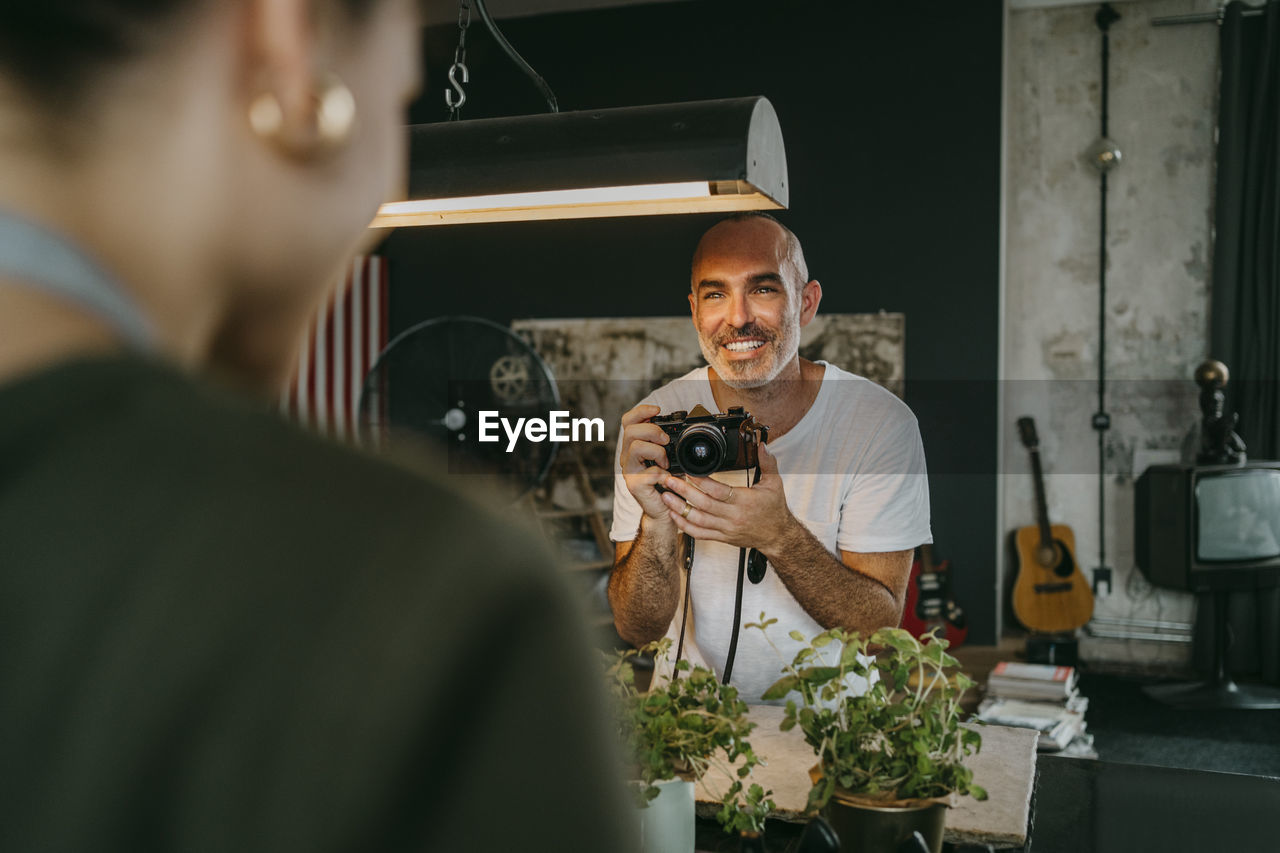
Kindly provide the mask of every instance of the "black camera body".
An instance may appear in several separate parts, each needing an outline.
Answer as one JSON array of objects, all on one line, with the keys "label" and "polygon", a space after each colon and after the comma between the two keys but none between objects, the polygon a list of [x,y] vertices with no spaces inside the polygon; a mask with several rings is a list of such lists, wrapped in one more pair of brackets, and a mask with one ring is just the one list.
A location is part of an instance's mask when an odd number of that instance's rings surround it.
[{"label": "black camera body", "polygon": [[758,447],[768,439],[768,427],[759,423],[741,407],[730,407],[725,414],[713,414],[699,404],[691,412],[679,411],[655,417],[650,421],[658,426],[670,437],[666,448],[669,473],[703,476],[719,471],[750,469],[758,466]]}]

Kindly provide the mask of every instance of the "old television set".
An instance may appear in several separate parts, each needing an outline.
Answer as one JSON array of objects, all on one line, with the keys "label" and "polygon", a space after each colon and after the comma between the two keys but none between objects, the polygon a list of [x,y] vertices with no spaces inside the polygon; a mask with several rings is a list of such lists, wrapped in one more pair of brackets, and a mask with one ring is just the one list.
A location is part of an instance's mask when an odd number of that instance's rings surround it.
[{"label": "old television set", "polygon": [[1153,585],[1196,592],[1255,588],[1280,584],[1280,461],[1248,461],[1237,464],[1215,465],[1157,465],[1149,467],[1137,480],[1135,492],[1135,554],[1137,565]]},{"label": "old television set", "polygon": [[1135,491],[1135,556],[1138,567],[1154,585],[1197,593],[1198,608],[1209,607],[1212,614],[1211,649],[1213,668],[1206,681],[1151,685],[1142,688],[1150,697],[1179,708],[1280,709],[1280,688],[1253,684],[1237,684],[1226,670],[1226,652],[1230,639],[1227,625],[1229,592],[1280,585],[1280,461],[1242,461],[1233,464],[1159,465],[1149,467],[1137,480]]}]

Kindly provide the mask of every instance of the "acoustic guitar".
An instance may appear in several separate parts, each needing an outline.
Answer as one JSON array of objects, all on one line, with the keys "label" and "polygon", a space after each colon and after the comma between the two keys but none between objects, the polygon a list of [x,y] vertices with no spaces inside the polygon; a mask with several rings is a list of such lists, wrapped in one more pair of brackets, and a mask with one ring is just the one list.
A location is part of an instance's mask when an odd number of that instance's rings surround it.
[{"label": "acoustic guitar", "polygon": [[1075,630],[1089,621],[1093,608],[1093,594],[1076,561],[1074,533],[1068,525],[1050,523],[1049,519],[1035,423],[1032,417],[1022,417],[1017,422],[1022,442],[1030,453],[1035,492],[1037,525],[1019,528],[1015,535],[1018,571],[1013,591],[1013,607],[1015,615],[1027,628],[1037,632],[1063,632]]},{"label": "acoustic guitar", "polygon": [[913,561],[901,626],[919,639],[931,630],[938,628],[937,636],[947,639],[950,647],[955,648],[963,643],[967,635],[967,622],[964,612],[955,602],[950,593],[950,582],[949,561],[935,562],[930,544],[920,545],[917,559]]}]

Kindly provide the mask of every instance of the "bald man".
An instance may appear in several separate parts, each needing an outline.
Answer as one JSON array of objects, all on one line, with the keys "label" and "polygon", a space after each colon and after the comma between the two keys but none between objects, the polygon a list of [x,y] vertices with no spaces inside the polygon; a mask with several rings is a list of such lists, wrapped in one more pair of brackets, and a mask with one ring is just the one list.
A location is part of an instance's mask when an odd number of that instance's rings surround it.
[{"label": "bald man", "polygon": [[[908,407],[884,388],[832,365],[799,357],[800,330],[815,318],[823,287],[809,277],[800,243],[790,230],[765,213],[730,216],[705,232],[693,257],[688,301],[706,365],[658,389],[623,417],[617,462],[613,529],[615,564],[607,591],[620,637],[638,646],[665,636],[677,641],[683,623],[683,656],[723,674],[732,640],[741,549],[757,549],[769,563],[762,583],[744,585],[740,622],[755,620],[762,611],[779,622],[768,633],[777,650],[757,631],[740,632],[731,678],[745,700],[754,702],[780,676],[781,654],[788,662],[801,645],[787,635],[794,630],[807,637],[834,626],[865,632],[900,623],[913,549],[931,540],[925,460],[917,423]],[[761,476],[754,486],[747,471],[718,471],[709,478],[668,474],[667,436],[652,418],[678,410],[692,411],[699,404],[714,413],[739,405],[769,428],[768,444],[759,451]],[[681,535],[694,541],[694,561],[688,577],[690,607],[684,614]]]}]

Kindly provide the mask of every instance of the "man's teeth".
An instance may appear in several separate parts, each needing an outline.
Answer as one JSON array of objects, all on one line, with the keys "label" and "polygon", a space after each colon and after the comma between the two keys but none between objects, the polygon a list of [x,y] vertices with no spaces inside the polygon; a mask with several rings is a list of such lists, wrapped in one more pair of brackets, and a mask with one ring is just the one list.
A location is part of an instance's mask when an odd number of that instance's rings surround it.
[{"label": "man's teeth", "polygon": [[734,352],[744,352],[753,350],[763,346],[764,342],[756,340],[757,341],[744,341],[725,343],[725,348]]}]

